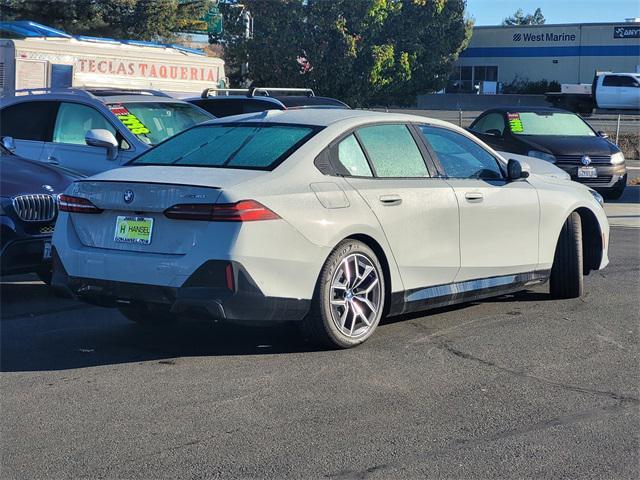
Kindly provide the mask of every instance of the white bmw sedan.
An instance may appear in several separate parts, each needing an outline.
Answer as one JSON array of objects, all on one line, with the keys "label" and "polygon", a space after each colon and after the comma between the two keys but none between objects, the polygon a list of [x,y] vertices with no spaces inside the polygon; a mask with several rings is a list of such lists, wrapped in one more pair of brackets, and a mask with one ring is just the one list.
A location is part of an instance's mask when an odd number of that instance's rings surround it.
[{"label": "white bmw sedan", "polygon": [[561,176],[525,171],[517,160],[508,161],[479,140],[451,124],[418,116],[346,110],[268,111],[227,118],[195,126],[149,150],[125,167],[75,182],[60,199],[60,213],[54,233],[54,286],[60,291],[89,302],[118,308],[130,320],[151,324],[186,316],[249,323],[297,321],[315,341],[343,348],[359,345],[372,335],[382,317],[470,301],[520,290],[548,281],[553,298],[579,297],[583,292],[583,275],[607,266],[609,227],[598,194]]}]

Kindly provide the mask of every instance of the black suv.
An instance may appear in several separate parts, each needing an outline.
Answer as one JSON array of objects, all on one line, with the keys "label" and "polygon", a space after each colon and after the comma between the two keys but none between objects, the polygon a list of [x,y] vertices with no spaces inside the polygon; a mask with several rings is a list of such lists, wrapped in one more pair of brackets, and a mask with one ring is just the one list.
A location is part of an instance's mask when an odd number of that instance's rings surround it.
[{"label": "black suv", "polygon": [[350,109],[348,105],[336,99],[325,97],[316,97],[312,89],[280,88],[227,89],[208,88],[204,90],[199,98],[186,99],[186,101],[195,105],[217,117],[223,117],[248,113],[254,113],[269,110],[280,110],[310,108],[331,108]]},{"label": "black suv", "polygon": [[51,275],[51,241],[58,210],[57,195],[65,190],[69,184],[83,176],[73,172],[41,162],[28,160],[13,154],[10,150],[12,139],[5,137],[0,144],[0,276],[36,272],[45,283],[50,283]]}]

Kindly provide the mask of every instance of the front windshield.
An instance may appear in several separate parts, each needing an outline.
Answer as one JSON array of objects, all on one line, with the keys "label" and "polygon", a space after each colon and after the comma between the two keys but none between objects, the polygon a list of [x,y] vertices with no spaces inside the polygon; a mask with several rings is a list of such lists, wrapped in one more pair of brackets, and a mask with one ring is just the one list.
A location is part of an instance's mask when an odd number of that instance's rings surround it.
[{"label": "front windshield", "polygon": [[579,117],[573,113],[555,112],[508,112],[508,123],[512,133],[519,135],[569,136],[595,136],[593,130]]},{"label": "front windshield", "polygon": [[146,144],[155,145],[176,134],[196,124],[213,119],[193,105],[185,103],[157,102],[150,102],[130,103],[126,102],[107,105],[112,113],[135,135]]},{"label": "front windshield", "polygon": [[144,153],[129,163],[133,165],[165,165],[270,170],[274,168],[314,134],[316,129],[309,126],[271,124],[245,124],[218,124],[204,125],[191,129]]}]

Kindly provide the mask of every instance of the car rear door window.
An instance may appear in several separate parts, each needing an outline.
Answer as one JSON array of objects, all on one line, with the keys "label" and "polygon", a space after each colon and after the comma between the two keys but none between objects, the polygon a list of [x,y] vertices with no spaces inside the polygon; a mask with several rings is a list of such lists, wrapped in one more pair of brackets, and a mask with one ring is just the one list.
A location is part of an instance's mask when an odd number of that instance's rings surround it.
[{"label": "car rear door window", "polygon": [[436,154],[440,163],[448,177],[467,179],[502,179],[503,175],[496,158],[475,142],[463,135],[448,129],[428,126],[419,126],[420,130]]},{"label": "car rear door window", "polygon": [[365,127],[358,129],[357,133],[374,167],[376,176],[381,177],[395,177],[404,178],[429,177],[429,173],[422,155],[407,126],[400,124],[388,124]]},{"label": "car rear door window", "polygon": [[113,126],[100,112],[93,108],[84,104],[62,102],[58,110],[53,135],[53,142],[56,143],[86,145],[85,140],[86,133],[90,130],[95,129],[104,129],[110,131],[115,137],[117,133]]},{"label": "car rear door window", "polygon": [[50,140],[53,121],[58,102],[52,101],[27,101],[8,106],[0,112],[0,137],[9,136],[19,140],[25,140],[46,142]]},{"label": "car rear door window", "polygon": [[366,157],[353,133],[339,143],[338,148],[338,160],[351,176],[371,177],[372,173]]}]

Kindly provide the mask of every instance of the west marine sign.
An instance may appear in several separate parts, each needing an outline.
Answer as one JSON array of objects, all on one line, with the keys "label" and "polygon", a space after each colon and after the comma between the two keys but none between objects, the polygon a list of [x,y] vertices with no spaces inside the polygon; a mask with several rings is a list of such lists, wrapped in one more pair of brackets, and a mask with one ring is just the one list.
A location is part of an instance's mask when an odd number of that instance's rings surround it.
[{"label": "west marine sign", "polygon": [[576,41],[577,37],[576,34],[569,34],[564,32],[560,33],[547,32],[545,33],[514,33],[512,39],[513,42],[571,42]]}]

